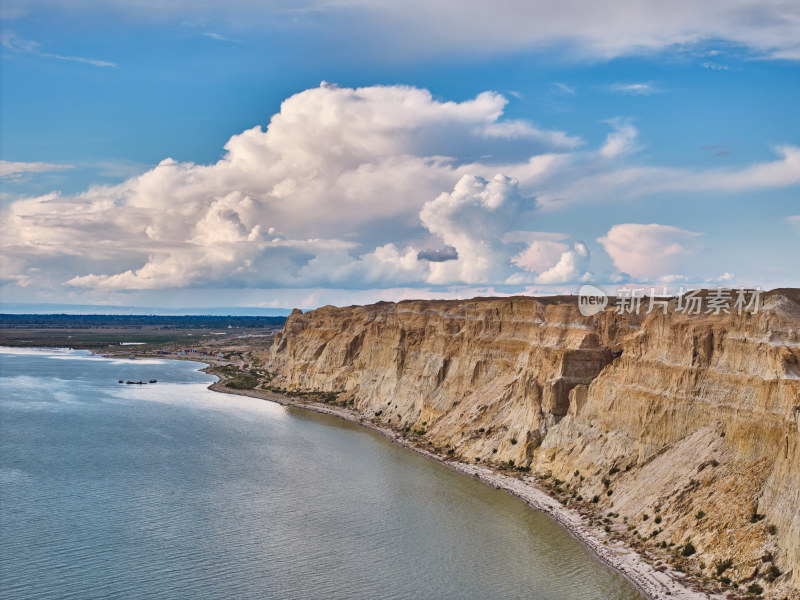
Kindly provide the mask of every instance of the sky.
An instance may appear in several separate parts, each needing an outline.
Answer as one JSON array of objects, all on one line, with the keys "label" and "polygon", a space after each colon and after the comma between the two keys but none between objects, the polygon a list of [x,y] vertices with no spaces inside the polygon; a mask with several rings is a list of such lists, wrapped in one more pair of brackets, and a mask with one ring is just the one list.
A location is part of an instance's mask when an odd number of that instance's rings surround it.
[{"label": "sky", "polygon": [[614,291],[622,287],[800,287],[800,2],[717,0],[658,3],[641,0],[420,1],[314,0],[295,1],[7,0],[2,7],[0,82],[0,303],[203,309],[207,307],[311,308],[413,298],[461,298],[490,295],[575,293],[586,282]]}]

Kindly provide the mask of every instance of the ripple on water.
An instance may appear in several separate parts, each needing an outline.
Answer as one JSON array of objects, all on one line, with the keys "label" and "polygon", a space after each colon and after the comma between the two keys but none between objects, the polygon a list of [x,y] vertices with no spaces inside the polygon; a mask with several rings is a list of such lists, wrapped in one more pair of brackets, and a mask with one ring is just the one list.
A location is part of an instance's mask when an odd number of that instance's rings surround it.
[{"label": "ripple on water", "polygon": [[[601,564],[547,516],[531,511],[519,500],[398,447],[366,431],[328,416],[303,413],[254,399],[216,394],[204,388],[210,378],[185,363],[123,365],[144,378],[149,369],[162,369],[154,386],[118,386],[116,373],[121,366],[104,361],[51,360],[44,355],[3,356],[3,399],[0,403],[0,586],[6,599],[41,598],[198,598],[284,599],[317,598],[533,598],[540,600],[632,600],[640,597],[624,579]],[[43,403],[67,408],[49,411],[17,409]],[[14,360],[13,375],[6,368]]]}]

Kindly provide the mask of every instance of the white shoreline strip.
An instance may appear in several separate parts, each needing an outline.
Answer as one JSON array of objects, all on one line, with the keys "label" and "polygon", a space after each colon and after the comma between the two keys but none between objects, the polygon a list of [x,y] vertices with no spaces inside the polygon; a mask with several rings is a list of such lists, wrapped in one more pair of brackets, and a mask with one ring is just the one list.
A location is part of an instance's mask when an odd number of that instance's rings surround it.
[{"label": "white shoreline strip", "polygon": [[588,549],[601,561],[618,572],[649,600],[725,600],[724,594],[709,594],[689,588],[678,579],[682,575],[665,564],[663,571],[646,562],[636,551],[625,546],[624,542],[614,541],[602,531],[586,524],[582,516],[576,511],[565,506],[537,487],[531,480],[527,481],[498,473],[487,467],[445,459],[414,445],[391,429],[371,422],[352,409],[302,401],[275,393],[258,390],[234,390],[216,382],[208,387],[213,391],[250,397],[275,402],[284,406],[308,410],[337,417],[360,425],[399,445],[440,463],[462,474],[474,477],[487,484],[516,496],[532,508],[548,515]]}]

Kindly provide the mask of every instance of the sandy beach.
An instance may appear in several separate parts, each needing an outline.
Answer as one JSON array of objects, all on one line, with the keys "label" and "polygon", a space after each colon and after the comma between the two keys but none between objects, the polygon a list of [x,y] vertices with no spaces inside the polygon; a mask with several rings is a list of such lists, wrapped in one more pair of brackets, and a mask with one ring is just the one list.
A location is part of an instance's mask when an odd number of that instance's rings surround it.
[{"label": "sandy beach", "polygon": [[275,402],[285,406],[294,407],[334,416],[359,424],[397,444],[423,455],[465,475],[473,477],[497,489],[504,490],[526,502],[531,508],[544,512],[560,524],[575,538],[583,544],[600,560],[619,572],[647,598],[653,600],[677,599],[684,600],[721,600],[727,597],[723,594],[710,594],[692,588],[684,582],[685,576],[666,564],[658,566],[649,563],[638,553],[597,526],[589,525],[584,517],[574,509],[564,506],[540,487],[533,476],[527,475],[519,477],[509,476],[485,466],[470,464],[446,458],[429,451],[391,429],[367,419],[352,409],[315,402],[260,390],[238,390],[225,387],[219,381],[208,387],[213,391],[251,397]]}]

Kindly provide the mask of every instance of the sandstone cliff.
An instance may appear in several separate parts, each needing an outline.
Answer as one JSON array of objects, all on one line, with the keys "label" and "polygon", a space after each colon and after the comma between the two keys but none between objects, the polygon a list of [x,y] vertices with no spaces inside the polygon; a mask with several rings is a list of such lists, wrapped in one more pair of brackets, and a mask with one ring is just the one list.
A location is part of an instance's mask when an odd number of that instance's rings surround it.
[{"label": "sandstone cliff", "polygon": [[[614,527],[628,533],[630,543],[668,552],[688,571],[741,584],[758,583],[768,596],[795,595],[800,587],[800,292],[778,289],[762,296],[763,306],[757,314],[686,315],[672,311],[647,315],[620,315],[609,309],[591,318],[580,315],[575,298],[491,298],[466,301],[411,301],[342,308],[326,307],[307,313],[293,312],[264,362],[275,375],[271,385],[284,390],[331,392],[366,415],[425,438],[463,460],[529,469],[555,483],[553,490],[576,503],[584,499],[598,514],[613,513]],[[691,543],[696,553],[675,552]]]}]

